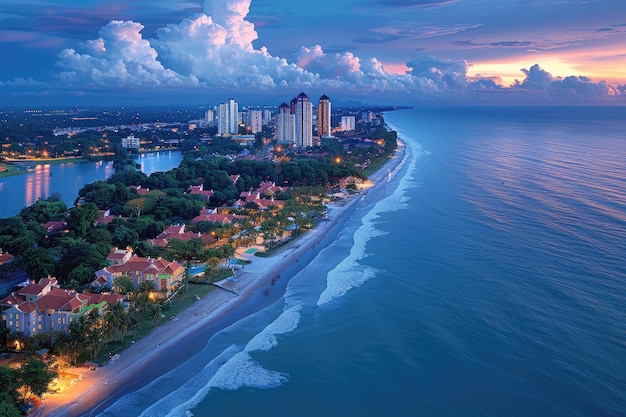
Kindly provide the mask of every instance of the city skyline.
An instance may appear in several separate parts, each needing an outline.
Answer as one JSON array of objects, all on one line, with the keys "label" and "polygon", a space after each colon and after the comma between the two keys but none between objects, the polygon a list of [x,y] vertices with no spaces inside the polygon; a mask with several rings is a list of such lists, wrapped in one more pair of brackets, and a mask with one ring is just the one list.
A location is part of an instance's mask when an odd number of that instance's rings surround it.
[{"label": "city skyline", "polygon": [[586,2],[533,0],[509,2],[506,6],[495,0],[418,0],[382,2],[378,0],[350,1],[339,5],[323,0],[311,6],[284,1],[234,0],[129,2],[95,0],[78,5],[71,1],[6,0],[0,18],[0,50],[12,60],[0,70],[0,105],[130,105],[153,104],[157,98],[161,104],[205,104],[227,94],[248,102],[281,102],[280,98],[306,89],[313,98],[323,94],[365,104],[564,104],[626,104],[626,56],[621,45],[626,29],[626,3],[604,0]]}]

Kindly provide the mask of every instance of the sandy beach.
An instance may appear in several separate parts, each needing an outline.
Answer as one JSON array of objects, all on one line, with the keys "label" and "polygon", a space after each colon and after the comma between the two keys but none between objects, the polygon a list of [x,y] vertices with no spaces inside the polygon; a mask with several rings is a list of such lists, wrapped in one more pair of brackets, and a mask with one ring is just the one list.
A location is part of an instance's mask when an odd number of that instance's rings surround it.
[{"label": "sandy beach", "polygon": [[[330,220],[321,222],[312,229],[285,246],[270,257],[251,257],[252,263],[245,266],[244,270],[238,272],[236,286],[239,296],[223,290],[214,290],[178,316],[178,320],[172,320],[159,326],[147,336],[119,354],[119,358],[94,371],[83,368],[67,371],[76,374],[81,373],[83,379],[62,393],[44,395],[43,402],[31,415],[38,417],[51,416],[95,416],[123,395],[133,391],[175,368],[201,349],[214,334],[273,303],[282,296],[290,277],[306,266],[323,246],[332,243],[332,230],[346,221],[346,217],[363,198],[355,195],[346,201],[329,207]],[[362,189],[362,195],[369,194],[381,184],[387,183],[386,177],[393,174],[405,159],[405,146],[398,140],[398,149],[393,157],[380,169],[370,177],[371,182],[370,189]]]}]

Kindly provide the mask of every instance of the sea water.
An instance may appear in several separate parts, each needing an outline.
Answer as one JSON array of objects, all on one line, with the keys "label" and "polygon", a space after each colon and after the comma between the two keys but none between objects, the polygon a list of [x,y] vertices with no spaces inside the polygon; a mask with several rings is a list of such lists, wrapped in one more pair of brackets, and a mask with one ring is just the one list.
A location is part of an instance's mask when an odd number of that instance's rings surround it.
[{"label": "sea water", "polygon": [[450,109],[416,109],[385,114],[386,120],[406,144],[406,161],[387,179],[378,194],[365,197],[328,247],[290,281],[281,301],[215,335],[200,353],[175,370],[115,403],[103,415],[182,416],[478,416],[620,416],[626,413],[626,113],[621,108],[458,108]]}]

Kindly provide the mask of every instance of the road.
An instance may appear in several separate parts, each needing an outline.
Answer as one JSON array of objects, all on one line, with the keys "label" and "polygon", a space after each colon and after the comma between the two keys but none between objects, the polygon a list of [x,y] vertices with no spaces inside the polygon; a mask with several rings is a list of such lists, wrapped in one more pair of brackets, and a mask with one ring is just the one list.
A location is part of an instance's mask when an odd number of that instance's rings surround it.
[{"label": "road", "polygon": [[4,297],[10,293],[15,286],[28,279],[26,273],[18,269],[15,273],[7,273],[6,279],[4,277],[4,273],[0,273],[0,297]]}]

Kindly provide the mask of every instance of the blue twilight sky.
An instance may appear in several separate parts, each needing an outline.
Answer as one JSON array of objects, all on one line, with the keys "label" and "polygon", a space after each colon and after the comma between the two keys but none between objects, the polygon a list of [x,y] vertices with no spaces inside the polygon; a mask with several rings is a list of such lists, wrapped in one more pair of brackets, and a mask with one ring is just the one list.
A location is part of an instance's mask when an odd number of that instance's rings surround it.
[{"label": "blue twilight sky", "polygon": [[320,0],[304,2],[285,0],[2,0],[0,8],[0,52],[5,61],[0,67],[0,105],[40,105],[211,104],[232,97],[245,104],[268,104],[288,100],[303,90],[313,98],[325,93],[336,101],[390,104],[626,104],[626,0]]}]

